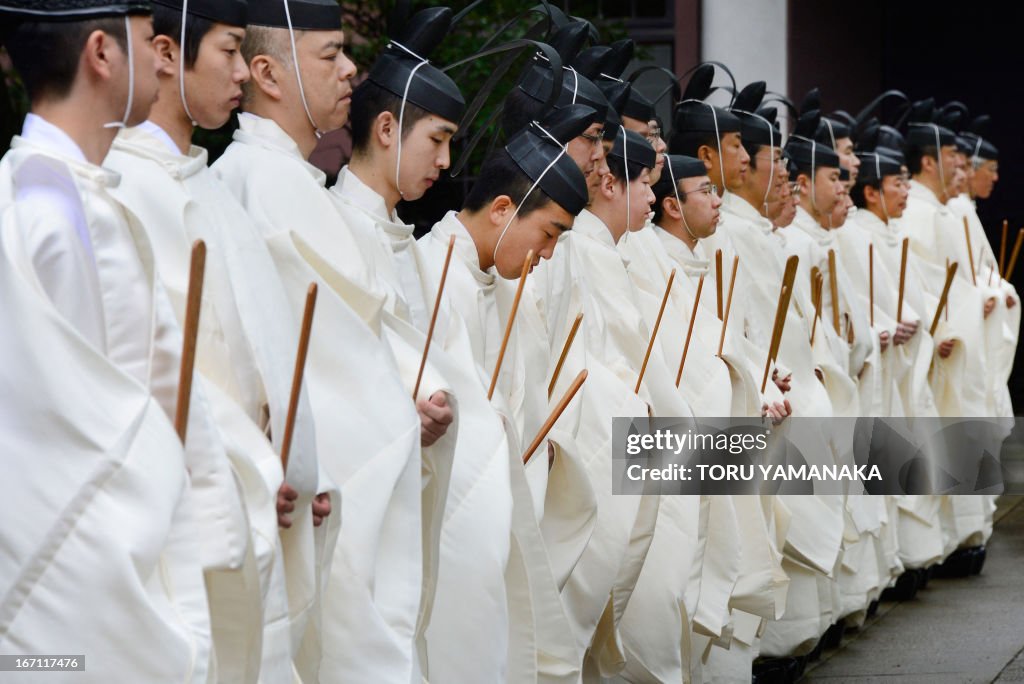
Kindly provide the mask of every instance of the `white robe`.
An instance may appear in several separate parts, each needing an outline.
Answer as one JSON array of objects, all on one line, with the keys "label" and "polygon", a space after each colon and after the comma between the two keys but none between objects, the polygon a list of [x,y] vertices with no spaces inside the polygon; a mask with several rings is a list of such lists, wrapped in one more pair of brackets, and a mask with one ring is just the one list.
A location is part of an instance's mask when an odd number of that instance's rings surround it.
[{"label": "white robe", "polygon": [[[777,499],[777,517],[788,521],[783,552],[783,568],[790,579],[785,612],[781,619],[767,624],[761,641],[761,653],[765,655],[786,655],[811,649],[831,620],[830,591],[819,591],[823,587],[828,587],[840,557],[844,525],[842,497],[779,495]],[[745,335],[765,354],[768,347],[785,264],[787,236],[773,230],[771,224],[743,199],[727,192],[723,200],[722,218],[715,236],[715,242],[727,241],[742,265],[735,288],[743,296]],[[792,389],[787,395],[795,416],[831,416],[833,409],[829,393],[815,377],[814,368],[822,364],[810,345],[810,319],[798,276],[777,357],[781,374],[792,372]],[[829,434],[812,434],[804,426],[798,446],[804,454],[832,463],[834,456]]]},{"label": "white robe", "polygon": [[[785,603],[787,580],[781,569],[781,557],[772,545],[763,510],[757,505],[757,498],[717,496],[708,501],[707,512],[720,514],[718,519],[709,519],[702,540],[705,577],[701,584],[705,592],[713,582],[726,582],[730,627],[735,646],[721,636],[716,642],[729,647],[731,658],[745,660],[745,667],[756,657],[756,640],[763,619],[775,619]],[[716,355],[722,324],[701,306],[687,358],[689,377],[684,387],[695,387],[700,394],[689,402],[701,416],[760,416],[759,390],[741,350],[742,333],[727,335],[722,357]],[[686,264],[675,261],[669,254],[680,248],[689,251],[684,243],[659,228],[649,226],[624,235],[616,246],[624,256],[630,278],[643,299],[645,320],[649,328],[653,325],[663,293],[664,283],[673,269],[677,271],[677,280],[662,320],[659,339],[665,346],[665,355],[670,358],[680,354],[696,295],[689,278],[684,277]],[[714,575],[724,566],[719,559],[737,557],[735,574]],[[679,505],[674,496],[662,501],[662,513],[668,506]],[[722,522],[722,516],[736,525],[732,532]],[[634,619],[644,620],[644,612],[637,612]],[[707,280],[708,291],[713,291],[714,284]],[[650,646],[650,636],[641,639]],[[627,623],[632,615],[627,611]]]},{"label": "white robe", "polygon": [[[315,544],[310,503],[317,492],[334,489],[327,483],[319,489],[312,417],[306,391],[301,394],[289,462],[288,482],[298,493],[292,528],[278,533],[274,506],[283,475],[278,454],[282,444],[298,335],[288,325],[294,318],[269,253],[244,210],[206,164],[206,151],[194,146],[186,156],[168,148],[155,124],[121,131],[105,163],[124,177],[114,194],[137,218],[153,244],[160,276],[181,321],[183,317],[188,283],[189,245],[199,238],[207,243],[207,263],[197,356],[197,371],[221,390],[218,412],[223,418],[219,428],[247,446],[245,455],[252,472],[263,477],[245,480],[248,512],[270,524],[253,534],[262,585],[264,630],[261,675],[264,681],[281,681],[291,677],[293,652],[299,650],[317,602],[316,558],[331,557]],[[319,647],[307,648],[305,662],[298,665],[298,672],[314,673],[319,662]],[[334,546],[340,516],[328,518],[328,550]],[[340,493],[335,493],[331,505],[341,509]],[[273,436],[274,446],[262,436],[264,427]],[[320,639],[313,629],[308,638]]]},{"label": "white robe", "polygon": [[[6,361],[0,375],[0,455],[9,489],[3,500],[0,549],[0,650],[17,654],[50,653],[57,642],[65,652],[85,655],[87,676],[100,681],[215,682],[210,622],[198,543],[200,529],[186,472],[186,458],[166,415],[145,386],[110,362],[55,308],[37,276],[28,237],[19,227],[18,205],[0,215],[0,316],[12,323],[0,337],[0,353]],[[23,681],[46,681],[52,673],[22,674]]]},{"label": "white robe", "polygon": [[[975,258],[969,258],[963,222],[924,185],[914,179],[901,224],[910,236],[911,248],[920,258],[917,263],[922,282],[929,296],[937,303],[943,285],[946,262],[960,264],[947,298],[948,321],[945,314],[936,334],[937,340],[954,339],[958,341],[948,359],[934,359],[931,377],[933,393],[941,416],[997,417],[996,399],[1002,394],[994,391],[993,370],[1000,365],[998,355],[1001,344],[997,342],[989,355],[989,341],[1001,339],[1003,332],[1003,311],[999,305],[1002,294],[999,288],[986,286],[984,276],[972,275],[971,263]],[[986,532],[985,512],[976,498],[953,496],[945,499],[951,508],[943,518],[946,555],[962,543],[973,543]],[[977,472],[957,472],[955,455],[949,454],[941,465],[962,480],[972,481]],[[1000,441],[1008,432],[1008,427],[992,421],[993,439]],[[986,319],[983,314],[984,301],[990,297],[996,297],[996,310]],[[977,254],[979,248],[972,244],[972,257]]]},{"label": "white robe", "polygon": [[[509,660],[509,608],[507,600],[505,573],[511,551],[513,503],[510,478],[508,443],[500,418],[488,401],[477,372],[460,359],[472,358],[472,342],[459,315],[443,300],[429,356],[458,412],[456,422],[449,427],[445,442],[424,451],[425,457],[451,468],[446,490],[437,500],[437,509],[426,515],[438,553],[427,561],[436,579],[422,609],[420,644],[427,664],[423,675],[439,681],[481,681],[504,676]],[[386,330],[410,391],[413,387],[436,295],[437,282],[424,250],[413,238],[413,226],[399,222],[397,215],[388,212],[383,198],[360,180],[349,168],[345,168],[329,194],[343,223],[363,241],[363,255],[377,276],[376,287],[385,294]]]},{"label": "white robe", "polygon": [[[63,132],[37,116],[26,120],[25,137],[16,137],[0,165],[0,204],[16,197],[21,207],[17,229],[28,238],[24,247],[44,292],[53,293],[52,278],[66,266],[85,269],[88,297],[78,301],[51,300],[72,324],[87,316],[92,324],[78,330],[96,336],[88,341],[110,361],[148,388],[170,418],[175,410],[182,341],[170,304],[155,274],[151,247],[144,233],[132,226],[127,211],[109,193],[120,183],[120,175],[88,163],[74,143]],[[194,384],[185,450],[198,518],[206,525],[199,542],[207,585],[218,672],[225,679],[243,679],[257,672],[259,664],[258,585],[247,516],[240,497],[238,479],[247,477],[246,472],[236,472],[237,459],[228,460],[221,437],[217,432],[201,381]],[[55,206],[46,201],[46,191],[62,195],[67,201]],[[48,253],[54,241],[62,247]]]},{"label": "white robe", "polygon": [[256,228],[266,242],[285,286],[294,316],[288,327],[296,330],[309,282],[317,281],[319,289],[305,380],[315,420],[317,447],[322,469],[342,488],[341,515],[345,531],[338,538],[324,591],[321,681],[418,682],[420,668],[415,642],[422,592],[421,472],[419,420],[388,347],[379,338],[381,302],[352,235],[337,219],[325,189],[323,174],[305,161],[294,142],[272,121],[243,113],[235,139],[213,168],[249,213]]},{"label": "white robe", "polygon": [[[585,677],[610,676],[622,670],[626,656],[618,629],[651,544],[658,508],[657,496],[612,496],[611,417],[647,415],[647,387],[642,387],[640,397],[633,392],[639,366],[634,359],[645,352],[646,339],[636,348],[622,350],[614,334],[633,336],[633,348],[642,332],[629,323],[642,323],[634,304],[616,320],[619,310],[608,306],[608,297],[630,302],[630,283],[606,227],[586,210],[575,221],[573,229],[561,235],[551,259],[533,269],[538,303],[545,316],[552,341],[552,354],[558,354],[577,313],[585,313],[579,333],[555,387],[554,396],[559,396],[582,368],[588,369],[588,378],[578,397],[579,409],[576,429],[562,433],[549,481],[545,513],[572,508],[583,525],[573,529],[558,525],[543,526],[554,570],[576,639],[580,666],[586,657]],[[591,483],[590,498],[573,497],[570,501],[561,501],[560,484],[583,471]],[[679,613],[675,613],[673,634],[680,634]],[[557,519],[573,519],[568,514]]]},{"label": "white robe", "polygon": [[[496,389],[495,404],[505,416],[510,445],[509,466],[513,497],[513,541],[506,579],[509,607],[510,635],[508,681],[574,681],[579,677],[574,640],[540,529],[548,469],[547,446],[542,443],[525,467],[520,456],[539,428],[539,422],[526,420],[528,415],[547,414],[548,405],[544,373],[548,364],[547,335],[534,302],[524,290]],[[438,280],[451,235],[456,239],[445,287],[448,301],[464,322],[472,347],[471,361],[483,387],[488,387],[518,281],[506,281],[492,271],[481,272],[474,241],[454,212],[449,212],[419,243]],[[542,348],[531,369],[528,354],[538,345]],[[571,420],[571,413],[560,421],[564,424]]]}]

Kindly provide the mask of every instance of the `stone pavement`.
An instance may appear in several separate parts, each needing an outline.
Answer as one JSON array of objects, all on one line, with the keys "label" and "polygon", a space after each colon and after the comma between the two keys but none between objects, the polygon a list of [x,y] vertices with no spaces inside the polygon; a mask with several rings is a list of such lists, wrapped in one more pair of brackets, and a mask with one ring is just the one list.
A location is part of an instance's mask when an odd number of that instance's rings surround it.
[{"label": "stone pavement", "polygon": [[933,579],[913,600],[901,603],[883,603],[875,616],[859,630],[847,630],[839,649],[825,652],[821,660],[809,667],[802,681],[817,684],[863,684],[867,682],[890,682],[931,684],[987,682],[1024,682],[1024,497],[1004,496],[999,501],[994,534],[988,545],[987,559],[981,575],[962,579]]}]

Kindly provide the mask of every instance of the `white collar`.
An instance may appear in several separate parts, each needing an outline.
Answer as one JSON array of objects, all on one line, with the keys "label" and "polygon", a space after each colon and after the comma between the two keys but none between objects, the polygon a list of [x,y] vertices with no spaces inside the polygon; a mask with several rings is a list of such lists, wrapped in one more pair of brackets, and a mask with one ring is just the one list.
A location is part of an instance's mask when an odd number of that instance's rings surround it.
[{"label": "white collar", "polygon": [[146,120],[136,127],[139,130],[147,133],[155,138],[165,145],[167,151],[173,154],[183,154],[171,137],[163,128],[150,120]]},{"label": "white collar", "polygon": [[326,186],[326,176],[323,171],[309,163],[303,155],[297,144],[275,121],[246,112],[241,112],[238,116],[239,128],[233,133],[233,140],[243,143],[254,145],[279,152],[294,158],[301,163],[304,169],[322,186]]},{"label": "white collar", "polygon": [[25,119],[20,137],[34,145],[75,161],[86,164],[90,164],[78,144],[63,130],[34,113],[28,113]]},{"label": "white collar", "polygon": [[383,197],[364,182],[346,165],[340,171],[336,182],[332,189],[358,208],[380,220],[398,224],[402,223],[399,218],[396,211],[388,212],[386,203]]},{"label": "white collar", "polygon": [[114,140],[113,149],[147,159],[160,165],[170,175],[178,181],[194,175],[207,168],[207,151],[203,148],[192,145],[187,155],[182,155],[167,134],[157,125],[147,121],[137,127],[122,129]]},{"label": "white collar", "polygon": [[588,209],[584,209],[577,217],[573,225],[572,233],[593,239],[613,249],[615,248],[615,242],[609,229],[602,220]]},{"label": "white collar", "polygon": [[468,230],[458,217],[457,212],[449,211],[439,222],[435,224],[431,231],[435,238],[446,244],[451,236],[455,236],[454,253],[467,267],[477,282],[483,287],[493,286],[497,277],[494,267],[485,273],[480,267],[479,256],[474,240]]}]

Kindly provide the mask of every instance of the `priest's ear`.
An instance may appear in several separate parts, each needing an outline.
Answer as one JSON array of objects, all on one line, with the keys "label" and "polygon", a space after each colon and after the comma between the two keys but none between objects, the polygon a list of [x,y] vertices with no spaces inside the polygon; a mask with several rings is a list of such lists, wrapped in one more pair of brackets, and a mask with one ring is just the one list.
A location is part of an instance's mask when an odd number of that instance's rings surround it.
[{"label": "priest's ear", "polygon": [[661,208],[665,215],[675,220],[681,219],[683,215],[681,206],[674,196],[670,194],[663,198],[661,202]]},{"label": "priest's ear", "polygon": [[810,195],[812,187],[812,183],[811,176],[806,172],[799,172],[796,178],[796,181],[798,185],[800,194],[802,197],[806,197]]},{"label": "priest's ear", "polygon": [[872,205],[880,203],[881,192],[881,188],[877,188],[869,184],[865,184],[863,187],[863,193],[865,204]]},{"label": "priest's ear", "polygon": [[97,77],[101,80],[109,80],[112,75],[112,64],[115,58],[116,51],[124,52],[118,45],[118,41],[112,34],[100,29],[91,32],[86,39],[79,62],[79,68],[85,68],[90,74],[89,81]]},{"label": "priest's ear", "polygon": [[158,68],[158,76],[165,77],[173,77],[177,75],[176,64],[181,58],[182,53],[173,39],[166,35],[156,35],[152,42],[153,48],[157,56]]},{"label": "priest's ear", "polygon": [[710,173],[715,167],[715,163],[717,156],[717,150],[709,145],[701,145],[697,151],[696,157],[704,162],[706,168]]},{"label": "priest's ear", "polygon": [[602,197],[608,200],[612,200],[616,198],[620,187],[625,188],[625,183],[615,178],[613,173],[609,172],[603,174],[600,180],[599,191]]},{"label": "priest's ear", "polygon": [[264,54],[256,54],[249,63],[250,77],[249,88],[254,87],[263,93],[272,100],[279,101],[283,99],[283,93],[278,78],[283,65],[271,56]]},{"label": "priest's ear", "polygon": [[489,206],[489,218],[492,225],[497,227],[503,229],[512,216],[517,207],[509,195],[499,195],[492,200]]},{"label": "priest's ear", "polygon": [[397,119],[393,113],[387,110],[383,110],[377,114],[373,122],[372,133],[372,137],[380,147],[387,149],[397,144],[397,137],[399,128]]}]

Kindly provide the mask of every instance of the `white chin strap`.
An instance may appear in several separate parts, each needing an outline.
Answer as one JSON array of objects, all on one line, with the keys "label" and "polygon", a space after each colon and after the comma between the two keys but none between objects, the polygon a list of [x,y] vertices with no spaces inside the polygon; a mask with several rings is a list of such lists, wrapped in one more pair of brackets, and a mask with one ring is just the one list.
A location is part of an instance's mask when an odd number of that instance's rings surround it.
[{"label": "white chin strap", "polygon": [[297,81],[301,103],[317,139],[322,138],[323,132],[320,130],[311,114],[304,92],[304,88],[300,70],[293,27],[291,19],[288,0],[283,0],[283,3],[288,30],[294,70]]},{"label": "white chin strap", "polygon": [[[768,199],[771,192],[774,176],[775,159],[774,158],[774,128],[770,122],[764,117],[754,112],[749,112],[742,110],[733,110],[740,113],[755,117],[759,119],[766,124],[769,134],[769,146],[772,157],[768,184],[762,201],[765,217],[768,213]],[[724,183],[724,174],[723,176],[723,185]]]},{"label": "white chin strap", "polygon": [[183,0],[179,46],[180,50],[179,79],[179,85],[180,97],[185,114],[189,119],[193,127],[197,127],[197,122],[190,112],[186,98],[185,89],[185,79],[186,45],[185,47],[188,0]]},{"label": "white chin strap", "polygon": [[690,98],[692,99],[684,100],[679,104],[687,102],[696,102],[708,107],[712,115],[715,132],[715,137],[719,160],[721,182],[723,194],[728,188],[726,182],[724,171],[724,164],[721,143],[721,139],[717,119],[717,114],[714,106],[704,101]]},{"label": "white chin strap", "polygon": [[563,155],[567,154],[567,147],[562,144],[536,121],[531,124],[535,126],[557,145],[560,149],[559,154],[551,161],[524,195],[522,199],[516,207],[512,215],[502,230],[496,243],[492,256],[492,261],[497,265],[497,256],[498,250],[505,236],[526,200],[537,187],[546,175],[555,165]]},{"label": "white chin strap", "polygon": [[628,162],[628,144],[625,127],[621,125],[619,126],[623,141],[623,151],[624,167],[626,179],[625,187],[626,203],[626,232],[630,232],[630,220],[631,216],[630,197],[630,176]]},{"label": "white chin strap", "polygon": [[699,240],[690,229],[685,217],[685,213],[679,193],[677,183],[668,154],[663,154],[665,161],[665,167],[668,169],[673,190],[680,213],[684,229],[689,236],[695,241]]},{"label": "white chin strap", "polygon": [[400,196],[405,198],[400,185],[400,172],[402,156],[402,146],[404,118],[404,112],[406,105],[408,93],[416,73],[420,68],[430,62],[414,52],[396,41],[393,40],[388,44],[399,48],[420,61],[411,71],[404,88],[399,112],[398,127],[397,153],[395,175],[395,186]]},{"label": "white chin strap", "polygon": [[880,172],[880,165],[879,156],[876,152],[874,155],[876,170],[876,176],[879,180],[879,190],[883,212],[885,216],[886,222],[888,224],[890,220],[890,216],[888,211],[884,193],[884,179]]},{"label": "white chin strap", "polygon": [[122,128],[127,127],[132,108],[134,95],[134,82],[135,78],[134,69],[133,46],[130,17],[126,14],[124,18],[126,37],[126,47],[128,67],[128,91],[127,100],[124,113],[121,121],[107,123],[102,126],[106,129],[113,128]]}]

